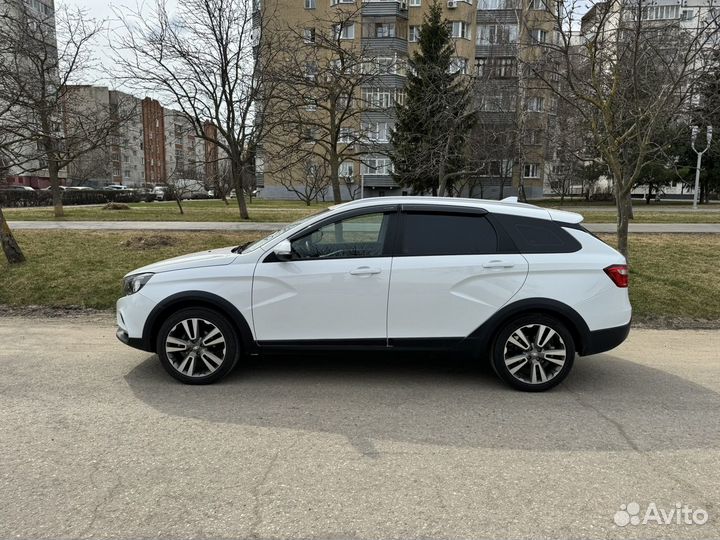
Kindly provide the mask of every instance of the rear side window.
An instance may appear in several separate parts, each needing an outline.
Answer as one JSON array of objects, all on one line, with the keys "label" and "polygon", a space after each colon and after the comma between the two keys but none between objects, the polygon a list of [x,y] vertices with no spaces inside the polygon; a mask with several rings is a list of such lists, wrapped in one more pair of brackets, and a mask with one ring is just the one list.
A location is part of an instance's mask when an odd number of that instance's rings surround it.
[{"label": "rear side window", "polygon": [[581,249],[580,243],[568,233],[555,221],[501,214],[494,214],[493,219],[497,220],[510,236],[521,253],[568,253],[577,251]]},{"label": "rear side window", "polygon": [[408,212],[403,215],[403,222],[401,232],[400,255],[413,256],[488,254],[497,252],[497,236],[493,227],[483,215],[447,213]]}]

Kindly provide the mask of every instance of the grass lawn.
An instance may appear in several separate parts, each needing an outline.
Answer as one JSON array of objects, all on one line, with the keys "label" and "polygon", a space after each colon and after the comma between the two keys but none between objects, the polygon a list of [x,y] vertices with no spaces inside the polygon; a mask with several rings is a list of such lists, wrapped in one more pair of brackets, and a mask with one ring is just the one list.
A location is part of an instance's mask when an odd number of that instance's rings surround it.
[{"label": "grass lawn", "polygon": [[[121,279],[127,272],[150,263],[183,254],[221,247],[238,245],[248,241],[263,237],[266,233],[246,233],[224,234],[207,232],[189,233],[172,232],[159,234],[71,231],[18,231],[15,235],[27,258],[27,263],[9,266],[4,258],[0,264],[0,303],[13,306],[34,305],[57,307],[75,306],[100,309],[112,307],[121,293]],[[153,240],[160,245],[153,247],[149,245]],[[148,245],[143,246],[143,239],[147,240]]]},{"label": "grass lawn", "polygon": [[[185,213],[181,215],[175,202],[159,202],[130,204],[131,210],[103,210],[100,206],[84,207],[66,206],[64,221],[148,221],[235,222],[240,221],[236,201],[231,200],[229,206],[218,200],[188,201],[184,204]],[[256,199],[248,206],[252,222],[291,222],[318,212],[332,203],[317,203],[307,206],[299,201],[284,201]],[[720,223],[720,205],[715,205],[700,212],[689,212],[655,211],[643,205],[635,214],[635,223]],[[55,219],[52,208],[29,208],[25,209],[3,209],[6,217],[9,221],[18,220],[47,221]],[[586,211],[583,214],[587,223],[615,223],[616,215],[612,204],[594,203],[598,210]],[[543,202],[543,206],[552,207],[573,211],[573,206],[569,205],[562,206]],[[672,203],[678,206],[690,206],[680,203]]]},{"label": "grass lawn", "polygon": [[[36,305],[55,307],[79,306],[103,309],[112,307],[120,292],[120,278],[130,270],[155,261],[182,254],[241,243],[261,237],[261,233],[220,234],[207,232],[187,233],[155,233],[56,231],[20,231],[15,234],[29,260],[26,264],[10,267],[3,259],[0,265],[0,304],[15,306]],[[720,282],[717,271],[720,249],[720,235],[676,235],[631,235],[631,298],[637,320],[666,319],[720,321]],[[614,243],[614,236],[606,235],[603,240]],[[161,244],[156,246],[148,245],[153,242]]]},{"label": "grass lawn", "polygon": [[[180,213],[177,204],[173,201],[129,204],[131,210],[104,210],[99,206],[64,206],[65,217],[60,219],[66,221],[148,221],[233,222],[240,221],[238,208],[236,200],[230,200],[229,206],[219,200],[196,200],[183,203],[184,214]],[[332,203],[316,203],[308,206],[299,201],[274,201],[256,199],[248,205],[251,221],[262,222],[292,222],[320,211]],[[52,208],[43,208],[5,209],[3,211],[8,220],[55,220]]]},{"label": "grass lawn", "polygon": [[[634,218],[630,223],[720,223],[720,207],[717,211],[711,212],[663,212],[641,211],[635,212]],[[584,217],[584,223],[615,223],[618,215],[613,211],[593,211],[591,212],[580,212]]]}]

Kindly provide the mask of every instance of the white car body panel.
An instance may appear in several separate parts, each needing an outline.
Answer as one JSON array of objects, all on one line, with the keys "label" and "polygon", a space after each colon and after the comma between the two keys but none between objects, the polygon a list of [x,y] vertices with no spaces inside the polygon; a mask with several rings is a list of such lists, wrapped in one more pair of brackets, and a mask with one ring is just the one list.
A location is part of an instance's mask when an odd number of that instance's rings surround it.
[{"label": "white car body panel", "polygon": [[523,256],[516,254],[464,255],[396,257],[393,262],[388,310],[388,337],[396,338],[466,337],[512,298],[522,286],[526,278],[528,265]]},{"label": "white car body panel", "polygon": [[387,299],[392,258],[388,257],[372,257],[374,258],[306,260],[268,263],[259,262],[256,267],[253,285],[253,320],[255,337],[258,341],[279,340],[294,340],[371,339],[386,338]]}]

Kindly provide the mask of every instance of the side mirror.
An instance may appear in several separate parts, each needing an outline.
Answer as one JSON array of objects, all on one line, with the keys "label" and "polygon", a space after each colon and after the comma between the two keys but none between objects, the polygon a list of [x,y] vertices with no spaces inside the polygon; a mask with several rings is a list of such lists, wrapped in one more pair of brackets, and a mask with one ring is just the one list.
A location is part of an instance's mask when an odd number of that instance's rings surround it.
[{"label": "side mirror", "polygon": [[279,260],[288,260],[291,258],[292,252],[291,242],[288,240],[283,240],[276,245],[273,249],[273,252]]}]

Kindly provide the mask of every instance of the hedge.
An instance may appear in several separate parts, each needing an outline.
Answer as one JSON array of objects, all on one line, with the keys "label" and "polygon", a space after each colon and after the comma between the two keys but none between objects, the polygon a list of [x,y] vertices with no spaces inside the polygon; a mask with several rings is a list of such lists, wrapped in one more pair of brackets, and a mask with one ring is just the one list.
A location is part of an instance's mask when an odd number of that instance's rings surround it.
[{"label": "hedge", "polygon": [[[104,204],[110,202],[135,203],[143,201],[150,202],[156,199],[154,194],[135,191],[91,190],[64,190],[62,194],[63,205]],[[52,193],[48,191],[8,190],[0,190],[0,207],[35,207],[52,205]]]}]

